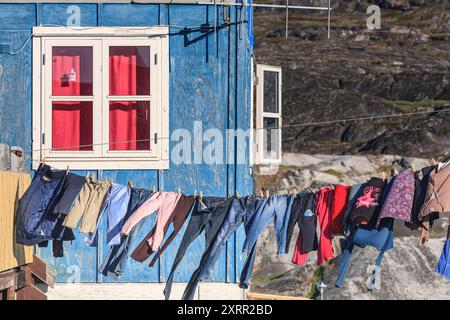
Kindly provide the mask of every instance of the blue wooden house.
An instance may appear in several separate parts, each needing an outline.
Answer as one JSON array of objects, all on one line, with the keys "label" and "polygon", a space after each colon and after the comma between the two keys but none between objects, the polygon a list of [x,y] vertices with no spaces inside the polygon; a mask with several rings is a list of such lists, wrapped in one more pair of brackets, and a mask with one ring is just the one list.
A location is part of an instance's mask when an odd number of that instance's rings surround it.
[{"label": "blue wooden house", "polygon": [[[251,138],[241,141],[236,138],[228,139],[220,152],[225,160],[208,162],[194,151],[203,151],[214,135],[203,134],[209,129],[217,129],[225,134],[227,129],[249,129],[253,125],[252,94],[253,73],[252,30],[252,7],[236,4],[225,6],[188,0],[170,1],[89,1],[0,1],[0,142],[23,147],[27,167],[31,172],[43,161],[56,168],[69,170],[83,176],[89,174],[99,179],[112,178],[115,182],[125,184],[131,181],[134,186],[190,194],[201,191],[204,195],[225,196],[238,192],[242,195],[253,193]],[[39,248],[37,253],[57,271],[57,282],[110,282],[96,271],[107,251],[103,224],[99,231],[97,247],[88,247],[82,234],[71,244],[66,244],[64,258],[52,258],[51,249]],[[163,282],[168,274],[182,236],[183,230],[154,268],[129,260],[126,273],[119,282]],[[214,273],[214,281],[234,282],[239,277],[242,263],[240,251],[245,235],[241,228],[229,240]],[[198,239],[191,247],[176,275],[175,281],[187,281],[203,253],[204,239]],[[265,104],[276,104],[275,108],[267,106],[268,115],[255,117],[264,127],[268,118],[280,116],[281,99],[268,99]],[[137,237],[139,242],[150,229],[155,219],[154,215],[148,218],[148,229]],[[268,76],[278,70],[266,70]],[[190,146],[193,150],[183,149],[179,146]],[[273,83],[281,85],[280,77]]]}]

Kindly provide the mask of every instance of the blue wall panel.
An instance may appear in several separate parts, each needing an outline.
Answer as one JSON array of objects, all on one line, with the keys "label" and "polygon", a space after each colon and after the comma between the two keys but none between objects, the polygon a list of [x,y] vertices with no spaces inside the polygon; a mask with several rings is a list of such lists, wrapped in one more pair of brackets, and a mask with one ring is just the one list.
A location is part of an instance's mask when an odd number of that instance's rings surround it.
[{"label": "blue wall panel", "polygon": [[[194,121],[202,121],[203,132],[208,129],[218,129],[224,132],[228,128],[248,129],[250,121],[250,70],[252,55],[246,23],[239,28],[236,23],[247,18],[247,9],[224,8],[231,19],[232,25],[223,25],[222,7],[195,5],[81,4],[81,26],[149,26],[161,24],[170,25],[170,132],[183,128],[193,133]],[[152,170],[92,171],[99,177],[112,177],[115,182],[126,184],[131,179],[134,185],[151,189],[153,185],[165,191],[176,191],[179,187],[183,193],[192,194],[196,191],[203,191],[205,196],[225,196],[238,190],[241,195],[252,193],[253,187],[249,164],[237,165],[221,163],[209,164],[200,159],[200,163],[178,165],[171,161],[170,170]],[[30,166],[32,117],[31,110],[31,70],[32,66],[31,43],[27,42],[22,53],[15,56],[0,54],[0,63],[3,71],[0,80],[0,142],[23,146]],[[47,25],[65,25],[68,17],[67,9],[69,4],[0,4],[0,43],[9,42],[18,50],[30,34],[32,27],[40,23]],[[106,221],[102,221],[99,231],[98,248],[89,248],[84,244],[85,236],[76,232],[77,240],[72,244],[66,244],[66,257],[55,259],[51,257],[51,248],[40,249],[40,255],[58,271],[58,281],[76,281],[78,274],[81,282],[110,281],[96,272],[107,251],[104,237]],[[125,275],[118,281],[133,282],[166,281],[186,225],[153,268],[148,268],[149,260],[142,264],[129,260]],[[213,273],[213,281],[237,281],[242,265],[240,252],[245,235],[242,226],[230,239],[223,251]],[[187,281],[197,266],[204,249],[204,238],[202,234],[191,246],[176,274],[175,281]],[[249,146],[244,144],[232,144],[222,150],[224,156],[234,160],[237,153],[248,153]],[[156,212],[146,220],[147,226],[137,238],[135,245],[141,240],[154,224]],[[212,28],[195,28],[201,25],[212,27],[215,22],[215,10],[217,10],[218,24],[217,32]],[[212,141],[199,141],[204,147]],[[178,141],[170,141],[171,149]],[[81,267],[78,271],[70,265]],[[196,141],[192,141],[193,146],[198,145]],[[190,155],[194,162],[194,153]]]},{"label": "blue wall panel", "polygon": [[[42,4],[40,12],[40,19],[41,23],[45,26],[67,26],[67,21],[72,15],[68,10],[70,6],[73,6],[73,4]],[[97,4],[78,4],[77,6],[80,10],[80,26],[97,26]]]}]

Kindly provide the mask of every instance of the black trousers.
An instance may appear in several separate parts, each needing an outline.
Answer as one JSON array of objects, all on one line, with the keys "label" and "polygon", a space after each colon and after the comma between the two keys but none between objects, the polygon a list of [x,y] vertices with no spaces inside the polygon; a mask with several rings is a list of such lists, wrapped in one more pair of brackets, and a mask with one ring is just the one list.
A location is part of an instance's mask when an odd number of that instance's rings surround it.
[{"label": "black trousers", "polygon": [[[205,197],[201,201],[197,199],[190,219],[178,250],[169,275],[166,281],[166,285],[164,291],[165,299],[168,300],[170,296],[174,277],[176,269],[184,257],[191,243],[205,230],[206,248],[210,247],[210,244],[214,241],[219,229],[223,222],[226,216],[225,206],[228,209],[231,200],[225,200],[224,198],[216,197]],[[195,294],[196,282],[194,287],[195,280],[197,277],[197,272],[194,272],[191,278],[194,283],[189,282],[188,287],[185,291],[191,292],[193,287],[192,297]]]}]

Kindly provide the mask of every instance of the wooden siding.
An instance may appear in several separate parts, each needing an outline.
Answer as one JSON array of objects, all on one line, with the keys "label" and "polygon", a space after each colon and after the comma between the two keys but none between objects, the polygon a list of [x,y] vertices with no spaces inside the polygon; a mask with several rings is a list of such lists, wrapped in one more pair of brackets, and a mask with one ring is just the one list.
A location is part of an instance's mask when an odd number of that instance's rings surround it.
[{"label": "wooden siding", "polygon": [[[91,4],[80,4],[82,26],[149,26],[162,24],[171,25],[170,32],[170,132],[178,128],[184,128],[192,132],[194,121],[203,120],[203,129],[216,128],[223,130],[237,128],[248,129],[250,122],[250,93],[252,53],[248,32],[249,28],[245,23],[250,8],[226,8],[231,20],[231,25],[218,28],[217,33],[196,29],[181,30],[178,26],[197,26],[208,23],[214,25],[214,6],[161,4]],[[154,185],[167,191],[176,191],[179,187],[184,193],[193,194],[195,190],[202,190],[205,195],[223,196],[237,191],[241,194],[252,193],[253,185],[249,164],[222,164],[213,166],[206,164],[178,165],[171,163],[169,170],[137,170],[101,171],[94,168],[89,173],[99,177],[112,177],[115,182],[126,184],[131,179],[136,187],[150,188]],[[0,142],[22,146],[28,158],[26,163],[30,168],[31,142],[31,67],[32,59],[30,41],[19,55],[0,54],[0,102]],[[85,235],[76,233],[76,241],[65,244],[65,258],[52,258],[51,248],[38,249],[39,255],[57,271],[57,282],[84,282],[111,281],[95,272],[108,250],[104,242],[104,221],[99,231],[98,247],[87,247],[84,242]],[[0,43],[10,43],[16,51],[31,33],[31,27],[39,25],[64,25],[67,18],[66,10],[70,4],[38,4],[0,4]],[[132,282],[151,282],[164,281],[168,275],[183,233],[184,228],[154,268],[149,268],[148,262],[142,264],[129,260],[126,273],[119,281]],[[245,235],[241,227],[230,239],[218,262],[213,281],[237,281],[243,263],[240,251]],[[201,236],[191,246],[176,274],[175,281],[188,281],[199,261],[204,248],[204,240]],[[235,159],[238,153],[250,154],[247,146],[233,144],[223,150],[229,159]],[[137,242],[150,230],[155,217],[150,217],[147,221],[148,228],[138,237]],[[218,23],[223,25],[222,8],[218,7]],[[244,23],[239,27],[235,24],[243,19]],[[78,171],[79,175],[86,175],[87,171]]]},{"label": "wooden siding", "polygon": [[17,244],[15,240],[15,222],[14,224],[15,215],[18,205],[18,200],[23,194],[30,184],[31,179],[29,174],[25,174],[9,172],[0,172],[0,272],[21,266],[33,262],[33,246],[25,246]]}]

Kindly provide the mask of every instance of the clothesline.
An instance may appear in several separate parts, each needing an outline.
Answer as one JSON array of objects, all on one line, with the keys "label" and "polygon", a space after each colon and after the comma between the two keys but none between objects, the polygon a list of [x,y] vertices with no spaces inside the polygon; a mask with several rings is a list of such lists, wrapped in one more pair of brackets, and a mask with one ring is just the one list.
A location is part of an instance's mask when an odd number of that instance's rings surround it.
[{"label": "clothesline", "polygon": [[[275,130],[287,128],[291,128],[309,126],[315,126],[328,125],[340,123],[353,122],[365,120],[372,120],[388,118],[398,118],[415,115],[432,114],[450,112],[450,108],[448,109],[442,109],[430,111],[420,111],[397,114],[387,114],[375,116],[367,116],[348,118],[344,119],[309,122],[301,123],[289,125],[285,125],[277,127],[263,128],[260,127],[256,128],[249,128],[248,130],[252,131],[263,130]],[[87,144],[63,147],[59,147],[55,149],[51,148],[44,148],[31,150],[34,152],[58,150],[58,151],[66,149],[73,149],[94,146],[117,144],[129,143],[136,142],[142,142],[160,140],[166,140],[171,138],[169,137],[158,137],[154,138],[118,141],[99,143]]]},{"label": "clothesline", "polygon": [[[332,241],[335,235],[345,235],[349,243],[343,255],[336,286],[340,287],[344,280],[353,246],[373,246],[381,252],[370,280],[369,290],[373,290],[384,253],[393,248],[393,219],[403,220],[410,229],[422,228],[428,232],[441,212],[450,211],[450,199],[444,191],[450,189],[450,162],[424,168],[415,173],[408,171],[402,172],[389,181],[374,176],[365,183],[350,186],[340,185],[322,188],[314,192],[307,190],[296,194],[259,197],[253,195],[222,197],[197,197],[174,192],[154,192],[144,189],[85,178],[62,170],[52,171],[48,165],[40,165],[30,187],[20,201],[17,231],[18,243],[28,245],[41,244],[53,239],[54,256],[62,256],[62,242],[74,240],[73,230],[80,224],[79,231],[89,235],[87,245],[94,245],[98,226],[104,216],[107,221],[107,243],[109,251],[98,272],[115,279],[123,274],[129,251],[132,259],[142,263],[153,255],[150,267],[154,264],[163,252],[171,243],[190,216],[188,223],[166,284],[165,297],[169,297],[174,273],[190,245],[203,232],[208,241],[198,267],[193,273],[182,299],[192,299],[198,282],[210,279],[212,270],[226,242],[239,226],[244,225],[246,237],[243,246],[244,264],[240,279],[240,288],[247,288],[251,278],[256,249],[256,243],[265,228],[273,221],[277,242],[277,255],[288,254],[295,224],[299,229],[292,262],[303,266],[310,252],[317,251],[317,265],[335,258]],[[132,250],[131,235],[136,229],[143,228],[145,219],[157,211],[155,225],[145,238]],[[437,272],[450,279],[447,254],[450,244],[449,238],[436,268]],[[166,234],[172,224],[173,234]]]}]

